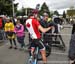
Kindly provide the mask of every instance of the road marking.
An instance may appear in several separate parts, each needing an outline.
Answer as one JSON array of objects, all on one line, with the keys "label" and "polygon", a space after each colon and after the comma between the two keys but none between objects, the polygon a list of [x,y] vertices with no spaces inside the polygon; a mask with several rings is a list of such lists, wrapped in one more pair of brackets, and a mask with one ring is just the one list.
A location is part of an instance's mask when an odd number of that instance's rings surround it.
[{"label": "road marking", "polygon": [[[53,63],[57,64],[58,63],[65,63],[63,64],[69,63],[68,59],[67,61],[47,61],[48,64]],[[39,63],[43,63],[43,61],[39,61]]]},{"label": "road marking", "polygon": [[68,56],[68,53],[56,52],[51,52],[51,54],[55,54],[64,55]]}]

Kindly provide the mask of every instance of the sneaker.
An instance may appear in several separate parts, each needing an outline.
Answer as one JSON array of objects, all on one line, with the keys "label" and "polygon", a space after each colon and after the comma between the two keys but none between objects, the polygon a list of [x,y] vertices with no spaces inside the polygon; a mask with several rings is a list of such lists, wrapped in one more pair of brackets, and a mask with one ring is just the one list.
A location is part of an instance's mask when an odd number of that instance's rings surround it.
[{"label": "sneaker", "polygon": [[12,49],[12,46],[10,46],[9,49]]}]

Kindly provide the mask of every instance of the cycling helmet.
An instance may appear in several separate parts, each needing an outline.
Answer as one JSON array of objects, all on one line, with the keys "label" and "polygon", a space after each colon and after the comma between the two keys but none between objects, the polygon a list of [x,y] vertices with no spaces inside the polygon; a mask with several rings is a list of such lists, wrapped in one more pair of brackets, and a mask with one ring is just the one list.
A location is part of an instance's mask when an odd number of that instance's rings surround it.
[{"label": "cycling helmet", "polygon": [[35,9],[33,10],[32,11],[33,14],[38,14],[40,12],[36,9]]}]

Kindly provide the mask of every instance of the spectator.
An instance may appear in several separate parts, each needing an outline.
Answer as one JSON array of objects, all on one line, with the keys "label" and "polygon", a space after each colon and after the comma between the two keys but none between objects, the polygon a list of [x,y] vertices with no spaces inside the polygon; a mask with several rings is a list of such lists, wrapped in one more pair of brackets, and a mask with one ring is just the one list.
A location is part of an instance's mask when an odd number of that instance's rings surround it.
[{"label": "spectator", "polygon": [[74,22],[72,30],[72,34],[74,34],[75,30],[75,24]]},{"label": "spectator", "polygon": [[[43,40],[44,43],[49,43],[49,44],[51,48],[51,44],[52,38],[50,34],[52,33],[52,29],[43,34],[43,38],[44,42]],[[46,13],[43,14],[43,18],[44,19],[40,20],[40,24],[45,28],[48,28],[49,26],[50,21],[49,23],[48,20],[48,14]]]},{"label": "spectator", "polygon": [[3,27],[2,17],[0,17],[0,29],[4,28]]},{"label": "spectator", "polygon": [[15,46],[14,49],[17,49],[17,47],[15,39],[14,29],[14,25],[10,20],[8,17],[7,20],[5,24],[5,28],[4,26],[6,34],[10,42],[10,46],[9,49],[13,48],[12,47],[12,41],[13,41]]},{"label": "spectator", "polygon": [[2,30],[3,26],[2,17],[0,17],[0,40],[4,39],[3,38],[3,31]]},{"label": "spectator", "polygon": [[13,24],[16,25],[17,19],[15,16],[12,20],[13,20]]},{"label": "spectator", "polygon": [[24,31],[24,27],[20,22],[20,20],[17,20],[15,28],[15,32],[17,36],[17,39],[21,46],[21,48],[22,50],[25,46],[24,39],[25,35]]},{"label": "spectator", "polygon": [[72,34],[70,42],[69,51],[69,56],[70,64],[75,64],[75,29],[74,31],[75,27],[75,23],[74,25],[73,23]]}]

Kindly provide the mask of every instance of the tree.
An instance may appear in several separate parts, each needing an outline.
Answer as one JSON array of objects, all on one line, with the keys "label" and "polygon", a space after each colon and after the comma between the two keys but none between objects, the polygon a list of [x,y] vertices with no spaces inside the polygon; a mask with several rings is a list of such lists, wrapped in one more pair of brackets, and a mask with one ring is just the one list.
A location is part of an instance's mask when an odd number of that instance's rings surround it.
[{"label": "tree", "polygon": [[47,12],[49,15],[50,18],[50,12],[48,7],[45,2],[44,2],[42,6],[41,7],[40,11],[39,12],[40,15],[43,15],[44,12]]},{"label": "tree", "polygon": [[63,18],[66,18],[66,14],[64,10],[63,13]]},{"label": "tree", "polygon": [[[4,0],[0,0],[0,15],[4,15],[2,14],[12,16],[12,0]],[[17,7],[18,3],[16,4],[14,4],[14,10],[17,11]],[[14,1],[16,0],[13,0]]]},{"label": "tree", "polygon": [[54,10],[54,14],[59,16],[59,12],[56,10],[55,12]]}]

